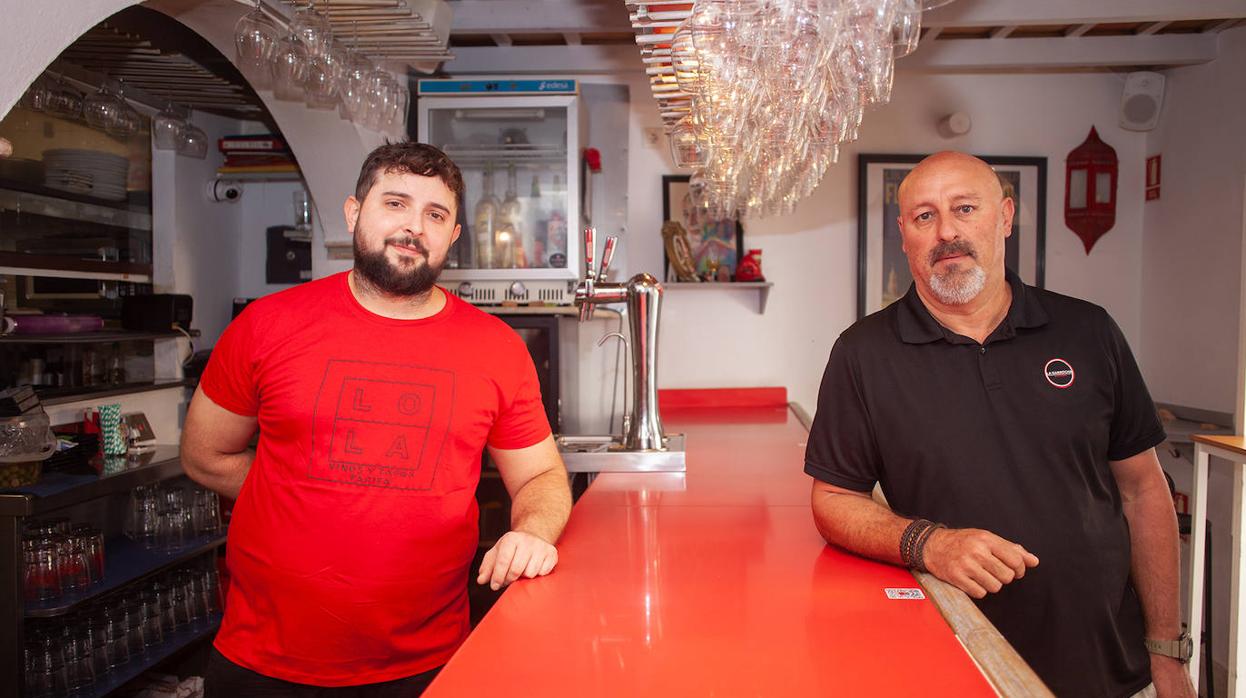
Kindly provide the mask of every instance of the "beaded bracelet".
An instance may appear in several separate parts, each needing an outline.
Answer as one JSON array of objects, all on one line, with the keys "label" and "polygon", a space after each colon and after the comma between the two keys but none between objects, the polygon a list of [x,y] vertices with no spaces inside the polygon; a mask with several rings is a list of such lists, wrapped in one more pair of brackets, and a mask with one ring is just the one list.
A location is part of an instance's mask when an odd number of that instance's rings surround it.
[{"label": "beaded bracelet", "polygon": [[922,571],[926,571],[924,563],[924,548],[927,541],[935,529],[944,527],[943,525],[924,519],[916,519],[908,525],[901,536],[900,545],[900,558],[906,566]]},{"label": "beaded bracelet", "polygon": [[916,560],[915,569],[924,572],[928,571],[925,565],[924,558],[924,553],[926,544],[935,531],[940,528],[945,528],[944,524],[935,523],[925,529],[915,545],[916,549]]}]

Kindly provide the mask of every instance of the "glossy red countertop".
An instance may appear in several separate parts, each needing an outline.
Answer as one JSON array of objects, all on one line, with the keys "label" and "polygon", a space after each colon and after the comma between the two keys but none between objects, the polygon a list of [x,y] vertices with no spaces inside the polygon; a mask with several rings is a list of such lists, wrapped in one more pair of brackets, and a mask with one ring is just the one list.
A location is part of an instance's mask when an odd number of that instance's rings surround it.
[{"label": "glossy red countertop", "polygon": [[559,546],[561,563],[550,577],[516,582],[491,610],[425,694],[429,698],[481,695],[560,696],[910,696],[914,695],[987,696],[996,695],[929,600],[888,600],[886,587],[919,587],[907,570],[868,561],[826,546],[815,530],[809,506],[810,480],[802,471],[806,431],[787,408],[672,409],[662,415],[667,432],[687,434],[686,474],[602,474],[577,503]]}]

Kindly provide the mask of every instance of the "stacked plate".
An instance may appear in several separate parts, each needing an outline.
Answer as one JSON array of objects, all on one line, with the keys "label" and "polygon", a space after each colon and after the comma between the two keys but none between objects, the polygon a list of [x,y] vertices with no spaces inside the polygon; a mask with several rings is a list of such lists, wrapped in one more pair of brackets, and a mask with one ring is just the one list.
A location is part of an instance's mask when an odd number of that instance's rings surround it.
[{"label": "stacked plate", "polygon": [[116,201],[124,200],[127,195],[126,187],[129,161],[124,157],[100,151],[77,149],[50,149],[43,153],[44,175],[44,184],[50,188]]}]

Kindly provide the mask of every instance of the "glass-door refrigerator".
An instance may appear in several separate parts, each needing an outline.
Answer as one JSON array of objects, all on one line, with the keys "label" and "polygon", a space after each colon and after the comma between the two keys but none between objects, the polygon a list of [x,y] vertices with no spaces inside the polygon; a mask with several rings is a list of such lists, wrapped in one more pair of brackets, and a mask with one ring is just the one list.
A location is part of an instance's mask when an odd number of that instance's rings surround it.
[{"label": "glass-door refrigerator", "polygon": [[580,161],[582,125],[576,80],[525,77],[460,80],[419,80],[417,87],[417,139],[441,148],[457,163],[464,177],[465,191],[459,219],[463,229],[442,274],[444,288],[475,304],[572,304],[574,284],[582,270],[580,220]]}]

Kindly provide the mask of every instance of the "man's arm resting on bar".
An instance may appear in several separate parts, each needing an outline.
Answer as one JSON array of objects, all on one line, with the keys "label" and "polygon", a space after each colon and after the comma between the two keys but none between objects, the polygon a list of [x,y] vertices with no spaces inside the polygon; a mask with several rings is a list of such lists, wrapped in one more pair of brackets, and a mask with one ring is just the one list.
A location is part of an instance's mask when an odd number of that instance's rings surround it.
[{"label": "man's arm resting on bar", "polygon": [[477,580],[481,584],[489,583],[494,591],[522,577],[532,578],[549,574],[557,563],[557,551],[554,545],[566,524],[571,508],[571,499],[566,470],[551,435],[535,445],[519,449],[489,449],[489,453],[496,464],[512,500],[511,513],[511,529],[484,556]]},{"label": "man's arm resting on bar", "polygon": [[[931,534],[925,545],[924,561],[929,572],[976,598],[999,591],[1003,585],[1024,576],[1026,569],[1038,565],[1038,559],[1019,545],[981,529],[953,529],[939,528]],[[900,539],[911,520],[899,516],[872,499],[868,493],[844,489],[815,479],[812,491],[812,506],[817,530],[828,542],[863,556],[897,565],[904,564],[900,555]]]}]

